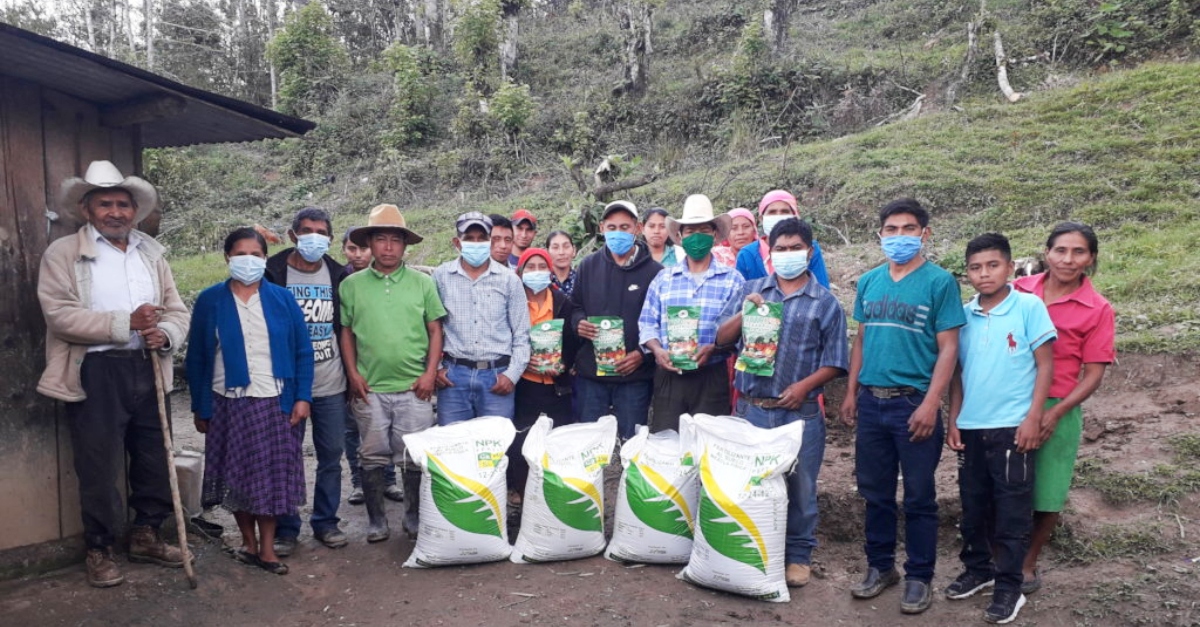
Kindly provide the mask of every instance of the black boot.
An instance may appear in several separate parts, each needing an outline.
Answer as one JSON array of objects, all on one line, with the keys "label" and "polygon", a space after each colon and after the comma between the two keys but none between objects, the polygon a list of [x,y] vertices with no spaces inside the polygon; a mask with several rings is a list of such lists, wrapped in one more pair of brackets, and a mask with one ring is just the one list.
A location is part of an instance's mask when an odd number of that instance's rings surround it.
[{"label": "black boot", "polygon": [[384,499],[385,482],[384,475],[385,468],[380,467],[376,468],[362,468],[362,485],[365,498],[365,503],[369,518],[369,526],[367,536],[367,541],[372,543],[387,540],[390,534]]},{"label": "black boot", "polygon": [[421,471],[413,469],[405,469],[402,474],[404,490],[407,496],[405,503],[405,515],[403,525],[405,530],[411,538],[415,538],[419,530],[419,514]]}]

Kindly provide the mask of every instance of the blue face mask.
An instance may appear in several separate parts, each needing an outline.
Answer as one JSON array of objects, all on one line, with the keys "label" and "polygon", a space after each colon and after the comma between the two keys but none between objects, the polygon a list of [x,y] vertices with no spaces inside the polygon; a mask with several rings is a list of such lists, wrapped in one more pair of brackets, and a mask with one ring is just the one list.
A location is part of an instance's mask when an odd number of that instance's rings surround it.
[{"label": "blue face mask", "polygon": [[634,235],[630,232],[615,230],[604,232],[605,242],[608,249],[614,254],[618,256],[622,256],[628,253],[634,245],[635,239]]},{"label": "blue face mask", "polygon": [[483,266],[488,260],[490,256],[491,245],[490,242],[472,242],[460,241],[462,258],[470,266],[476,268]]},{"label": "blue face mask", "polygon": [[807,270],[808,264],[808,251],[785,251],[783,252],[771,252],[771,258],[775,273],[780,277],[789,280],[794,279],[798,277]]},{"label": "blue face mask", "polygon": [[301,257],[310,263],[314,263],[321,259],[329,249],[331,240],[327,236],[317,233],[298,235],[296,248]]},{"label": "blue face mask", "polygon": [[539,293],[547,288],[551,282],[550,271],[525,271],[522,276],[522,280],[525,286],[531,290],[535,294]]},{"label": "blue face mask", "polygon": [[918,236],[900,235],[882,238],[881,244],[883,252],[888,259],[893,262],[901,265],[905,264],[914,258],[920,251],[923,246],[922,238]]},{"label": "blue face mask", "polygon": [[228,265],[230,277],[244,285],[250,285],[262,279],[266,268],[266,260],[260,257],[249,255],[238,255],[229,258]]}]

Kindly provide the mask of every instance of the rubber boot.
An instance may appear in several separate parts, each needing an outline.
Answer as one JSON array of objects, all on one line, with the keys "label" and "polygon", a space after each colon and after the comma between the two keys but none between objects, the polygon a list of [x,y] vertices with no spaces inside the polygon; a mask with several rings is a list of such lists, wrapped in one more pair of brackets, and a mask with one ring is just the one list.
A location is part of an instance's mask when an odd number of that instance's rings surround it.
[{"label": "rubber boot", "polygon": [[407,496],[405,503],[405,514],[403,526],[410,538],[415,538],[419,530],[419,514],[421,471],[413,469],[405,469],[402,474],[404,490]]},{"label": "rubber boot", "polygon": [[385,487],[384,468],[362,468],[362,485],[369,522],[367,541],[371,543],[386,541],[390,533],[385,507],[384,494]]}]

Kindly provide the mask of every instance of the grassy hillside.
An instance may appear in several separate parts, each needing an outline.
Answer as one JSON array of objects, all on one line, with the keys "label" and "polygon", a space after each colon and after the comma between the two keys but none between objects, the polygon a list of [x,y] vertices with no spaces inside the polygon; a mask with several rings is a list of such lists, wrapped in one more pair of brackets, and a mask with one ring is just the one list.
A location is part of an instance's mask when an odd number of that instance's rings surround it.
[{"label": "grassy hillside", "polygon": [[[1200,238],[1200,119],[1200,63],[1161,64],[1109,73],[1069,88],[1034,93],[1017,104],[975,104],[829,141],[790,145],[665,178],[628,194],[639,206],[661,205],[677,211],[687,193],[708,193],[718,207],[753,206],[765,190],[782,186],[801,194],[834,265],[841,255],[864,256],[863,245],[873,241],[874,212],[886,200],[907,194],[918,198],[934,212],[935,255],[948,268],[960,270],[962,245],[972,236],[992,229],[1012,237],[1019,255],[1039,252],[1048,229],[1059,220],[1076,219],[1095,225],[1101,237],[1100,269],[1095,282],[1116,307],[1122,349],[1148,351],[1183,351],[1200,347],[1200,256],[1193,250]],[[509,213],[518,205],[537,208],[544,230],[572,226],[591,204],[563,186],[475,202],[450,201],[405,209],[410,222],[427,240],[412,250],[414,261],[431,264],[451,257],[452,216],[466,208]],[[184,292],[190,294],[221,276],[220,259],[212,255],[180,258],[175,263]],[[362,220],[364,210],[337,214],[338,230]]]}]

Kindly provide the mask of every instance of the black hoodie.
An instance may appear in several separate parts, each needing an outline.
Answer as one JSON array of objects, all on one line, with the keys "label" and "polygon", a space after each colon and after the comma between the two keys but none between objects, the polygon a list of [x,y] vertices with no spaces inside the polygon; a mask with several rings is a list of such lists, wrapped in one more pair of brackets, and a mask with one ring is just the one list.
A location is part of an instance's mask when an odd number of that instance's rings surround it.
[{"label": "black hoodie", "polygon": [[[332,285],[332,303],[334,314],[334,341],[337,342],[341,332],[339,287],[342,280],[346,276],[342,265],[328,255],[323,255],[323,261],[328,269]],[[265,278],[270,282],[287,288],[288,257],[296,248],[288,248],[270,257],[267,261]]]},{"label": "black hoodie", "polygon": [[[624,322],[626,352],[640,351],[638,321],[649,285],[662,268],[653,258],[647,246],[639,240],[635,261],[628,266],[619,266],[606,247],[586,257],[578,266],[576,284],[572,296],[574,308],[570,321],[571,329],[576,330],[580,321],[590,316],[619,316]],[[654,376],[654,358],[647,355],[639,369],[628,376],[597,376],[593,343],[588,340],[581,339],[575,364],[578,376],[597,381],[613,383],[648,380]]]}]

